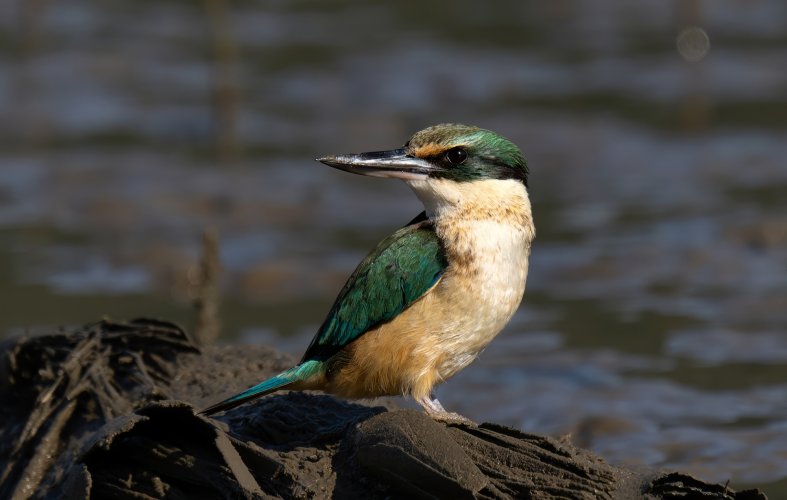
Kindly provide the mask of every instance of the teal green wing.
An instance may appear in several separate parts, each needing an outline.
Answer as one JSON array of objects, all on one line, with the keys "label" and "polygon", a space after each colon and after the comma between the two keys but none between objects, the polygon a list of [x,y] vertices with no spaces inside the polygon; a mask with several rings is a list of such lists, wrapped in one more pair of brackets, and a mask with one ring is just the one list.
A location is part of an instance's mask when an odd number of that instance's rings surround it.
[{"label": "teal green wing", "polygon": [[341,291],[327,317],[304,355],[303,360],[325,360],[374,327],[391,320],[418,299],[438,281],[447,265],[444,251],[430,221],[419,215],[410,225],[399,230],[379,244],[359,265]]}]

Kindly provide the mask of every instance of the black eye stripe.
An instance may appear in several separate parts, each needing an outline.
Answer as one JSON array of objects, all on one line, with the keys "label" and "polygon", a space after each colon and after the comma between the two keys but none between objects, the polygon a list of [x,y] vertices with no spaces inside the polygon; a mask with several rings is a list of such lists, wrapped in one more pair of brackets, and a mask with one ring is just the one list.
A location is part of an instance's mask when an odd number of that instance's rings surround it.
[{"label": "black eye stripe", "polygon": [[520,168],[513,167],[494,157],[486,157],[485,160],[488,164],[496,165],[500,170],[499,179],[513,179],[521,181],[528,188],[528,180],[527,171]]},{"label": "black eye stripe", "polygon": [[457,147],[431,154],[421,158],[442,167],[442,170],[430,174],[431,177],[448,179],[458,181],[469,181],[479,179],[517,180],[528,188],[528,174],[526,165],[511,165],[496,155],[491,155],[475,152],[472,157],[472,162],[468,163],[464,160],[458,165],[450,162],[447,157],[448,153],[454,149],[461,148],[467,155],[467,150],[461,147]]}]

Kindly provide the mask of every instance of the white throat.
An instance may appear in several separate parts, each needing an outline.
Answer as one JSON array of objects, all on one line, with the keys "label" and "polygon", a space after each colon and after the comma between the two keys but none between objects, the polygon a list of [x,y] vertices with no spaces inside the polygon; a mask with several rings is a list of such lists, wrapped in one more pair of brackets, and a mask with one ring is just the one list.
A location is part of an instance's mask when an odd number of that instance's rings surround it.
[{"label": "white throat", "polygon": [[510,179],[501,180],[490,179],[462,182],[440,179],[425,178],[406,181],[423,204],[430,219],[434,220],[462,218],[466,221],[492,219],[502,223],[532,225],[532,217],[530,201],[525,185],[518,180]]}]

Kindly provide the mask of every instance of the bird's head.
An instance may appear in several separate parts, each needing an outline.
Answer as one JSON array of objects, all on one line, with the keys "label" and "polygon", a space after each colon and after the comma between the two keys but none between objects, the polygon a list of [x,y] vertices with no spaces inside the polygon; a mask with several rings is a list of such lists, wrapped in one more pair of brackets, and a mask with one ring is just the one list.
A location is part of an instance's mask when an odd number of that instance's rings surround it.
[{"label": "bird's head", "polygon": [[357,174],[402,179],[410,186],[423,203],[429,217],[458,216],[462,218],[480,218],[491,219],[512,216],[517,219],[529,219],[530,203],[527,193],[527,163],[519,150],[511,141],[489,130],[458,124],[441,124],[416,132],[402,148],[368,153],[327,156],[318,160],[336,168]]},{"label": "bird's head", "polygon": [[491,131],[472,126],[457,124],[440,124],[422,130],[414,134],[402,148],[384,151],[328,156],[317,160],[327,165],[356,174],[402,179],[408,181],[431,178],[462,182],[492,179],[515,179],[527,185],[528,167],[519,149],[509,140]]}]

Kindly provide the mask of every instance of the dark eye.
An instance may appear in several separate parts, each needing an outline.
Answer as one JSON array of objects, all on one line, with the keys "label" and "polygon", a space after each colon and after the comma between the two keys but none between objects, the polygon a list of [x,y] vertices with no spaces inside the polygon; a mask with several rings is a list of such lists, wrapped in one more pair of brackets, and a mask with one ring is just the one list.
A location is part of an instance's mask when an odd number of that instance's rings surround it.
[{"label": "dark eye", "polygon": [[467,153],[462,147],[456,147],[449,150],[445,153],[445,157],[447,161],[453,165],[458,165],[463,163],[467,158]]}]

